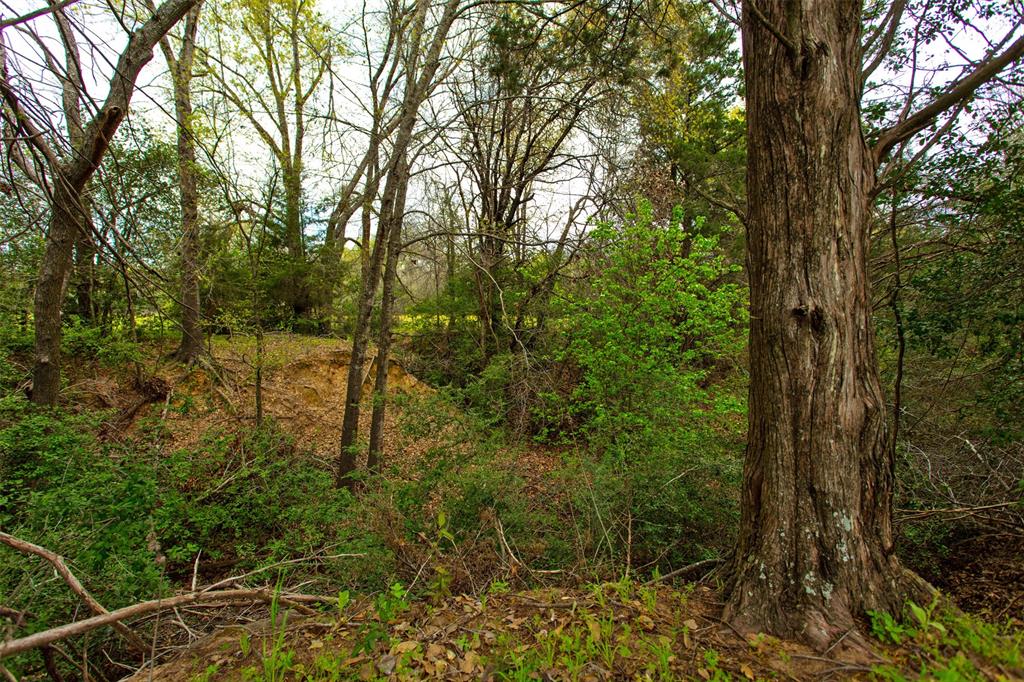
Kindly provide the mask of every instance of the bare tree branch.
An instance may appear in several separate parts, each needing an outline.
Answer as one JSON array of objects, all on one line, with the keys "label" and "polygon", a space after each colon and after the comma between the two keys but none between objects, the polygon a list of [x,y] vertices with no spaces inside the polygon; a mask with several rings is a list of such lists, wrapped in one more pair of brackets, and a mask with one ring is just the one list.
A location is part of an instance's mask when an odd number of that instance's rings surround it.
[{"label": "bare tree branch", "polygon": [[872,154],[876,164],[880,164],[893,147],[924,129],[942,114],[973,95],[977,89],[990,80],[1006,67],[1024,55],[1024,36],[1021,36],[999,55],[993,56],[979,64],[971,73],[955,83],[943,94],[901,122],[883,131],[872,149]]},{"label": "bare tree branch", "polygon": [[47,6],[10,19],[0,19],[0,30],[20,24],[26,23],[51,12],[56,12],[68,7],[78,2],[80,0],[62,0],[61,2],[51,4]]},{"label": "bare tree branch", "polygon": [[46,646],[109,625],[121,623],[125,620],[190,604],[215,603],[241,603],[255,601],[270,602],[276,599],[279,603],[297,605],[313,603],[334,603],[331,598],[314,595],[287,593],[276,594],[268,588],[258,589],[237,589],[203,592],[192,592],[168,598],[138,603],[124,608],[8,641],[0,644],[0,659],[26,651]]}]

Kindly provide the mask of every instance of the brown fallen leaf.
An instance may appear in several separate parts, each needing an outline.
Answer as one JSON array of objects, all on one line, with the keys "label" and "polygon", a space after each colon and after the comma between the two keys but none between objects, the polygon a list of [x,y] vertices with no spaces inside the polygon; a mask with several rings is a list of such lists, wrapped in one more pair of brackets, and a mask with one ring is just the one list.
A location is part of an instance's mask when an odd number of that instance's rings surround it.
[{"label": "brown fallen leaf", "polygon": [[480,661],[479,655],[474,652],[470,651],[464,657],[460,664],[460,672],[467,674],[471,674],[479,667]]},{"label": "brown fallen leaf", "polygon": [[419,645],[417,641],[411,640],[406,640],[393,646],[390,653],[394,656],[398,656],[415,650]]}]

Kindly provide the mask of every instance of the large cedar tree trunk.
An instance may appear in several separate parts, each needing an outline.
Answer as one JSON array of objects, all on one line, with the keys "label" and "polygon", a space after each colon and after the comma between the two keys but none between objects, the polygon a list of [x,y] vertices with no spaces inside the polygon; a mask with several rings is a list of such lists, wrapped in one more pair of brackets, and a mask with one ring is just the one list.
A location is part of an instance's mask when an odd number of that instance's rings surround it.
[{"label": "large cedar tree trunk", "polygon": [[[869,609],[897,610],[924,585],[901,566],[894,553],[892,522],[893,460],[886,439],[885,406],[875,356],[867,262],[870,197],[876,170],[860,126],[861,3],[831,0],[815,3],[760,1],[764,21],[745,8],[743,29],[748,141],[748,263],[751,292],[749,439],[744,471],[740,534],[731,572],[725,617],[741,630],[794,638],[824,648],[855,626],[855,619]],[[789,37],[795,49],[788,48],[765,27],[765,20]]]}]

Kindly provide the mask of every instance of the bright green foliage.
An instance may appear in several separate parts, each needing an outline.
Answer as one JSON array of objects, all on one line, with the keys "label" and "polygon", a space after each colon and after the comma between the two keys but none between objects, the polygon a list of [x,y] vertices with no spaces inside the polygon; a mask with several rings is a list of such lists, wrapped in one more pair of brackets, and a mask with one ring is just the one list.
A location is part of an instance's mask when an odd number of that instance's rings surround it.
[{"label": "bright green foliage", "polygon": [[[60,552],[85,586],[109,609],[160,595],[166,588],[165,577],[149,541],[153,527],[151,512],[157,502],[157,482],[142,461],[121,459],[116,448],[100,446],[92,435],[107,415],[99,411],[77,415],[33,408],[21,397],[10,397],[0,401],[0,526],[8,533]],[[28,622],[25,633],[68,622],[82,605],[61,580],[53,580],[53,568],[37,557],[26,557],[4,547],[0,549],[0,600],[8,607],[31,610],[35,617]],[[16,673],[35,655],[27,654],[5,663]],[[103,643],[103,632],[90,640],[92,645]]]},{"label": "bright green foliage", "polygon": [[567,325],[572,330],[565,359],[578,365],[582,376],[572,396],[572,412],[599,458],[596,464],[581,463],[593,485],[578,502],[583,512],[593,512],[596,525],[623,523],[628,527],[611,532],[604,526],[598,546],[617,555],[623,537],[632,536],[633,552],[651,560],[672,548],[669,558],[690,559],[703,554],[735,512],[728,492],[737,479],[743,410],[742,383],[721,369],[743,349],[747,293],[735,277],[740,267],[729,264],[717,250],[718,238],[685,231],[678,210],[667,224],[654,223],[649,205],[641,203],[636,214],[622,225],[600,224],[593,233],[591,248],[597,263],[589,288],[572,299]]},{"label": "bright green foliage", "polygon": [[575,301],[567,324],[572,330],[568,354],[580,367],[584,376],[574,395],[574,410],[583,417],[591,443],[620,462],[641,448],[686,446],[684,435],[696,423],[705,423],[709,416],[740,407],[728,398],[718,400],[705,384],[716,363],[736,354],[743,348],[746,294],[743,285],[729,277],[741,269],[716,252],[718,238],[685,231],[678,211],[667,225],[654,224],[649,204],[641,204],[636,215],[621,226],[603,224],[592,233],[592,251],[603,255],[589,291]]},{"label": "bright green foliage", "polygon": [[[993,679],[1018,679],[1024,672],[1024,656],[1022,652],[1024,633],[1010,628],[1004,629],[935,602],[925,608],[909,601],[904,619],[900,623],[888,613],[870,612],[872,634],[882,642],[899,645],[912,658],[901,665],[891,664],[876,666],[874,672],[876,678],[896,682],[905,682],[909,680],[940,680],[952,682],[969,682]],[[908,677],[904,672],[908,669],[920,671],[918,675]],[[1001,676],[994,675],[993,670],[1000,670]]]}]

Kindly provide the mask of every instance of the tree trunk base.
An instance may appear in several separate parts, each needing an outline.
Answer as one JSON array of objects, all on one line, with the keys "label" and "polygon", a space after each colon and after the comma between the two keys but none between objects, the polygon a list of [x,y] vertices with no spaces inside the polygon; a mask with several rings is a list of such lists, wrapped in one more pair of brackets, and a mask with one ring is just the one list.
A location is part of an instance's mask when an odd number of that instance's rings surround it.
[{"label": "tree trunk base", "polygon": [[173,360],[182,363],[188,367],[192,367],[198,364],[198,359],[200,354],[200,350],[196,348],[192,348],[185,345],[181,345],[169,356]]},{"label": "tree trunk base", "polygon": [[29,394],[32,401],[37,404],[51,406],[56,405],[60,395],[60,376],[59,365],[51,361],[37,361],[33,369],[32,387]]},{"label": "tree trunk base", "polygon": [[748,558],[739,566],[735,558],[729,569],[731,588],[727,589],[723,619],[740,634],[745,636],[765,633],[807,645],[820,652],[832,650],[840,639],[851,649],[871,649],[862,627],[869,611],[883,611],[895,614],[902,612],[908,600],[920,604],[929,604],[937,595],[936,589],[912,571],[903,567],[895,556],[883,557],[868,570],[857,571],[861,578],[840,588],[820,579],[804,577],[798,584],[794,575],[788,590],[765,589],[770,574],[761,563]]}]

